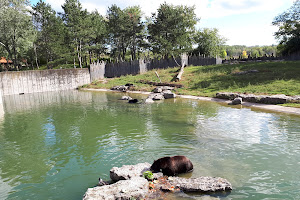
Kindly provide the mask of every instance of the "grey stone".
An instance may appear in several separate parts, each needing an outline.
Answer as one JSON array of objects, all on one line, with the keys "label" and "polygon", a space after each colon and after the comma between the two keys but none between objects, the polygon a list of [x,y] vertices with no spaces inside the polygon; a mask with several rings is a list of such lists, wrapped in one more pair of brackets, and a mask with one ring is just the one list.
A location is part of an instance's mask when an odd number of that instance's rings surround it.
[{"label": "grey stone", "polygon": [[120,180],[128,180],[134,177],[141,177],[143,176],[143,172],[148,171],[150,171],[151,164],[146,162],[147,163],[141,163],[134,165],[123,165],[123,166],[119,168],[117,167],[113,167],[110,171],[110,177],[113,182],[116,182]]},{"label": "grey stone", "polygon": [[231,105],[237,105],[242,104],[242,98],[238,97],[239,98],[235,98],[231,103],[228,104]]},{"label": "grey stone", "polygon": [[160,87],[156,87],[153,91],[153,93],[159,93],[163,92],[163,89]]},{"label": "grey stone", "polygon": [[115,86],[110,89],[113,90],[117,90],[122,92],[126,92],[129,88],[129,86],[122,85],[120,86]]},{"label": "grey stone", "polygon": [[285,95],[274,95],[270,96],[267,96],[263,98],[261,98],[259,102],[261,103],[268,104],[282,104],[290,102],[292,99],[292,98]]},{"label": "grey stone", "polygon": [[131,100],[133,99],[129,96],[123,96],[122,95],[121,100]]},{"label": "grey stone", "polygon": [[151,93],[148,97],[149,99],[156,100],[163,100],[164,98],[163,94],[159,93]]},{"label": "grey stone", "polygon": [[165,99],[176,98],[176,94],[173,93],[169,90],[165,90],[163,93],[163,95]]},{"label": "grey stone", "polygon": [[223,92],[219,92],[221,93],[217,93],[216,96],[217,98],[226,99],[232,100],[239,97],[239,95],[235,93]]},{"label": "grey stone", "polygon": [[154,103],[153,99],[151,98],[147,98],[146,100],[145,98],[145,103]]},{"label": "grey stone", "polygon": [[149,185],[148,181],[144,178],[140,177],[133,177],[132,179],[128,180],[121,180],[116,183],[109,185],[100,186],[92,188],[89,188],[83,197],[83,200],[113,200],[118,199],[127,200],[135,198],[136,199],[141,199],[145,197],[147,195],[148,191]]},{"label": "grey stone", "polygon": [[153,91],[153,93],[161,93],[167,90],[174,90],[174,87],[166,86],[158,86],[160,87],[156,87]]},{"label": "grey stone", "polygon": [[169,177],[169,182],[175,187],[181,188],[179,189],[186,192],[209,192],[224,191],[228,191],[232,190],[232,186],[226,179],[218,177],[209,177],[189,178],[189,179],[178,177]]},{"label": "grey stone", "polygon": [[[233,93],[225,92],[219,92],[221,93],[217,93],[216,96],[217,98],[226,99],[232,100],[238,98],[242,98],[243,101],[250,102],[266,104],[282,104],[292,102],[298,102],[299,97],[296,96],[294,97],[287,96],[282,94],[278,95],[273,95],[269,96],[265,95],[244,94]],[[231,104],[234,105],[236,104]]]}]

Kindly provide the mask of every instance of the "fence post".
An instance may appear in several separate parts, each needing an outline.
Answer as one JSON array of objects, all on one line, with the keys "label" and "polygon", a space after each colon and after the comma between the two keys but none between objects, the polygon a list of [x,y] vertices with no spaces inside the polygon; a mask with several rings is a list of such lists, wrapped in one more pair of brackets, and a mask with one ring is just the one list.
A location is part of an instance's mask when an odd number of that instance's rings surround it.
[{"label": "fence post", "polygon": [[188,66],[188,57],[187,53],[182,53],[181,56],[181,66],[184,66],[182,67],[187,66]]},{"label": "fence post", "polygon": [[95,63],[91,63],[90,66],[90,76],[91,82],[96,81],[94,80],[104,79],[105,69],[105,65],[107,64],[103,61],[102,61]]},{"label": "fence post", "polygon": [[147,66],[148,62],[145,62],[144,59],[140,58],[139,61],[139,71],[140,69],[139,73],[142,74],[147,72]]}]

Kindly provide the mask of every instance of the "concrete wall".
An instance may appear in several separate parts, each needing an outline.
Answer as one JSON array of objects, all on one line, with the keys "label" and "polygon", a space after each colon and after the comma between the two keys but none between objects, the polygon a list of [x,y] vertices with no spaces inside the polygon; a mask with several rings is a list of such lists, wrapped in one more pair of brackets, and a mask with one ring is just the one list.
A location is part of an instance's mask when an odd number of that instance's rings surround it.
[{"label": "concrete wall", "polygon": [[25,93],[31,93],[51,91],[58,91],[63,90],[74,89],[82,85],[90,83],[90,74],[88,69],[61,69],[57,70],[36,70],[15,72],[0,72],[0,90],[3,95],[7,95]]}]

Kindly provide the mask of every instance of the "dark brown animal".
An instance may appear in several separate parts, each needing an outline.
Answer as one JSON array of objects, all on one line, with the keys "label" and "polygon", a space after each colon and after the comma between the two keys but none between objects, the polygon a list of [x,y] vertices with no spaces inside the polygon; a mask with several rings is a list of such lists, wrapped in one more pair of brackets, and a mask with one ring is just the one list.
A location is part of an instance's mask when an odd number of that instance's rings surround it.
[{"label": "dark brown animal", "polygon": [[171,176],[182,173],[185,173],[193,170],[193,165],[191,161],[186,157],[184,156],[176,156],[172,157],[164,157],[157,160],[155,160],[150,169],[154,172],[162,172],[164,175]]}]

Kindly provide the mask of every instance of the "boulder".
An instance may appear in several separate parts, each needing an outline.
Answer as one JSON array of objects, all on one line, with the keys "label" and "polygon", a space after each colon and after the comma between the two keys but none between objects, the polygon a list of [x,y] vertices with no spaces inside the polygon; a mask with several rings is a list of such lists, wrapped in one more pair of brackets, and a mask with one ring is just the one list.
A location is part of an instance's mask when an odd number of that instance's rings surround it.
[{"label": "boulder", "polygon": [[209,177],[189,178],[189,179],[178,177],[169,177],[168,181],[175,187],[177,187],[181,190],[185,192],[209,192],[226,191],[230,191],[232,190],[232,186],[226,179],[218,177]]},{"label": "boulder", "polygon": [[127,103],[138,103],[138,99],[131,99],[127,101],[129,102]]},{"label": "boulder", "polygon": [[147,98],[146,100],[145,98],[145,103],[154,103],[153,99],[151,98]]},{"label": "boulder", "polygon": [[162,87],[156,87],[153,91],[153,93],[162,93],[163,91]]},{"label": "boulder", "polygon": [[123,96],[122,95],[121,100],[131,100],[133,99],[129,96]]},{"label": "boulder", "polygon": [[227,92],[221,92],[216,94],[216,98],[226,99],[230,100],[234,100],[234,99],[239,97],[239,94]]},{"label": "boulder", "polygon": [[143,176],[143,172],[148,171],[150,171],[151,164],[146,162],[147,163],[140,163],[136,165],[123,165],[123,166],[119,168],[117,167],[113,167],[110,171],[110,177],[113,182],[116,182],[120,180],[128,180],[134,177],[141,177]]},{"label": "boulder", "polygon": [[174,87],[166,86],[158,86],[160,87],[156,87],[153,91],[153,93],[161,93],[167,90],[174,90]]},{"label": "boulder", "polygon": [[126,92],[129,88],[129,86],[122,85],[120,86],[115,86],[110,89],[113,90],[117,90],[122,92]]},{"label": "boulder", "polygon": [[143,199],[147,195],[149,187],[149,183],[148,182],[145,178],[139,177],[133,177],[132,179],[128,180],[121,180],[116,183],[109,185],[100,186],[92,188],[89,188],[87,191],[84,195],[83,200],[111,200],[120,199],[124,200],[137,199]]},{"label": "boulder", "polygon": [[238,97],[239,98],[235,98],[231,103],[228,104],[231,105],[237,105],[242,104],[242,98]]},{"label": "boulder", "polygon": [[176,94],[171,92],[170,90],[165,90],[164,92],[163,90],[163,95],[165,99],[176,98]]},{"label": "boulder", "polygon": [[164,98],[163,94],[159,93],[151,93],[148,97],[149,99],[156,100],[163,100]]},{"label": "boulder", "polygon": [[292,98],[282,94],[283,95],[277,95],[267,96],[263,98],[261,98],[259,102],[261,103],[268,104],[282,104],[290,102],[292,99]]}]

